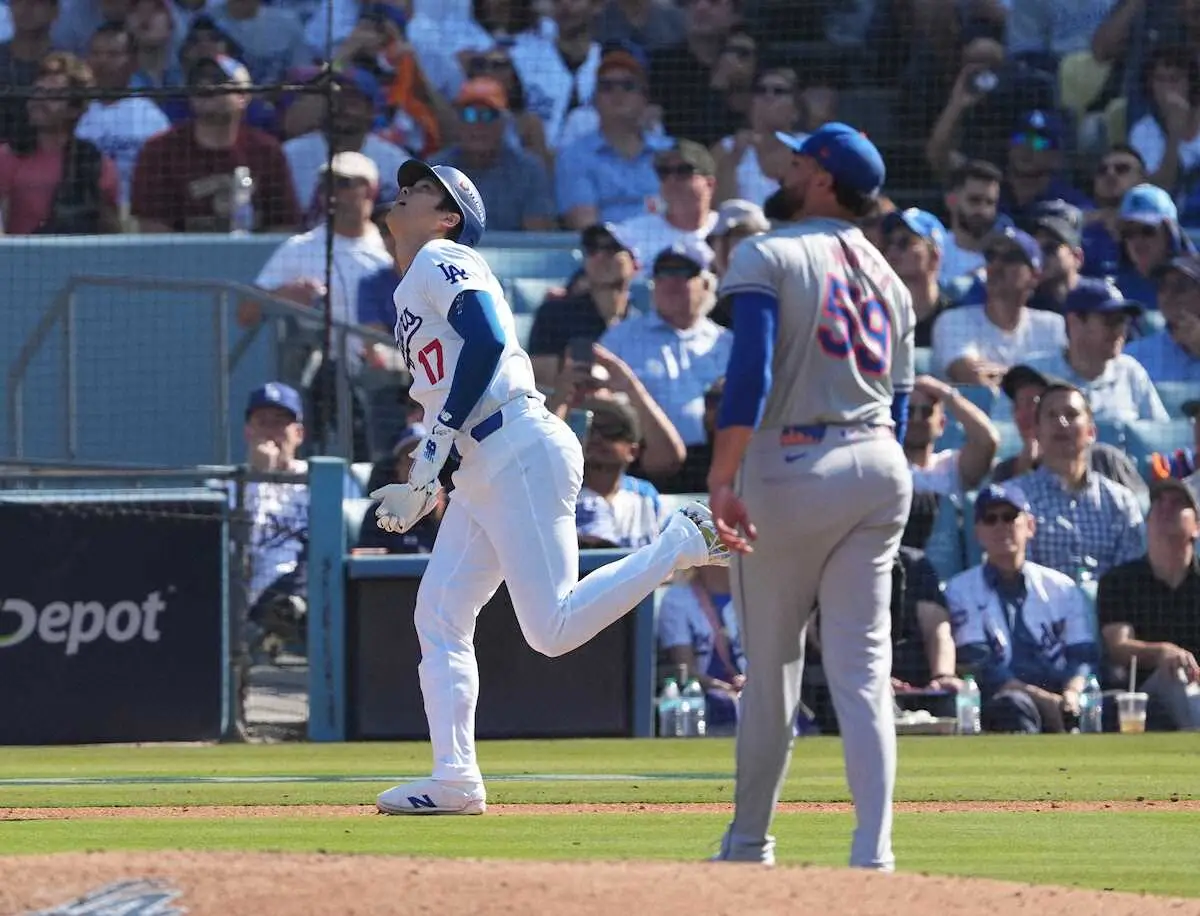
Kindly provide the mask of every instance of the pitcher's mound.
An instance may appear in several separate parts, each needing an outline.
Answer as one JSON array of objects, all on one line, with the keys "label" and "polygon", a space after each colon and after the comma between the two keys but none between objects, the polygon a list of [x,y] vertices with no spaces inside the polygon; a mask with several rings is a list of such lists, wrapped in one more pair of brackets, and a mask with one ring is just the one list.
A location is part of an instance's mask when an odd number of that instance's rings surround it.
[{"label": "pitcher's mound", "polygon": [[748,916],[752,914],[829,914],[833,916],[916,916],[970,914],[1041,916],[1045,913],[1108,916],[1189,916],[1200,913],[1200,901],[1029,886],[983,880],[857,873],[846,870],[697,863],[564,863],[458,860],[424,860],[396,857],[174,852],[166,853],[110,853],[7,857],[0,859],[0,914],[146,913],[161,916],[184,913],[194,916],[346,916],[366,914],[576,914],[580,916],[649,913],[659,916]]}]

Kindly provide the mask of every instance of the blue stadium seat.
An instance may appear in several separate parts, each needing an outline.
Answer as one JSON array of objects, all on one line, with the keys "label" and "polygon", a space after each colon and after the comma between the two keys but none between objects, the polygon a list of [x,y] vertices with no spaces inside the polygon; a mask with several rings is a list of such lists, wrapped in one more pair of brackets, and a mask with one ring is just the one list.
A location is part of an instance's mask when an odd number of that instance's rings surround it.
[{"label": "blue stadium seat", "polygon": [[343,499],[343,518],[346,529],[348,550],[356,545],[363,520],[368,510],[374,501],[368,498],[360,498],[356,499]]},{"label": "blue stadium seat", "polygon": [[530,277],[517,277],[510,279],[506,285],[510,304],[514,313],[535,313],[541,306],[548,292],[553,289],[562,289],[566,278]]},{"label": "blue stadium seat", "polygon": [[1200,391],[1194,383],[1188,382],[1159,382],[1154,384],[1168,413],[1172,419],[1182,419],[1183,415],[1181,409],[1183,402],[1200,398]]},{"label": "blue stadium seat", "polygon": [[986,413],[990,413],[997,396],[996,390],[984,385],[957,385],[958,390],[970,401]]},{"label": "blue stadium seat", "polygon": [[1000,434],[1000,442],[997,451],[997,459],[1001,460],[1016,455],[1021,451],[1023,443],[1015,423],[1003,420],[993,420],[993,424]]},{"label": "blue stadium seat", "polygon": [[517,277],[548,278],[564,284],[581,266],[578,253],[572,249],[510,249],[484,248],[479,252],[488,262],[496,276],[502,280],[510,280]]},{"label": "blue stadium seat", "polygon": [[946,581],[964,569],[965,547],[962,528],[962,500],[954,496],[943,496],[939,499],[936,520],[925,548],[926,555],[942,581]]},{"label": "blue stadium seat", "polygon": [[1137,421],[1123,425],[1124,438],[1123,447],[1137,465],[1142,474],[1146,476],[1150,457],[1154,452],[1168,453],[1177,449],[1191,446],[1194,440],[1190,420],[1173,420],[1166,423],[1151,421]]},{"label": "blue stadium seat", "polygon": [[970,568],[983,562],[983,550],[975,534],[974,515],[975,507],[978,491],[972,491],[965,496],[963,513],[965,521],[964,528],[964,538],[966,562],[966,567]]}]

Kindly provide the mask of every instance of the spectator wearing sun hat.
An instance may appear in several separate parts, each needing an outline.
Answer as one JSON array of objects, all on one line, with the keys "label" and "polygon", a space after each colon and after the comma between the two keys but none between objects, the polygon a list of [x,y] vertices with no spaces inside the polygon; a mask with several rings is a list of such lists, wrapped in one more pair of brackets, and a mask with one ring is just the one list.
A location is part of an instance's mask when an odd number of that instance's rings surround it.
[{"label": "spectator wearing sun hat", "polygon": [[1041,248],[1033,238],[1022,230],[1007,227],[989,236],[984,247],[987,276],[987,299],[984,304],[961,306],[945,312],[935,321],[932,338],[934,372],[942,378],[962,384],[980,384],[996,387],[1008,367],[1037,353],[1054,351],[1066,345],[1065,324],[1061,315],[1029,309],[1028,303],[1037,285],[1043,264]]},{"label": "spectator wearing sun hat", "polygon": [[931,213],[917,208],[891,212],[884,217],[881,226],[883,237],[883,253],[911,294],[916,318],[914,344],[919,347],[932,346],[932,330],[934,322],[943,312],[952,307],[953,301],[940,287],[939,278],[948,231],[938,218]]},{"label": "spectator wearing sun hat", "polygon": [[430,162],[456,167],[470,175],[487,205],[487,224],[490,231],[548,231],[556,227],[556,215],[551,180],[539,158],[504,141],[508,112],[508,100],[502,84],[490,77],[477,77],[464,83],[454,102],[458,123],[456,133],[458,143],[432,156]]},{"label": "spectator wearing sun hat", "polygon": [[1157,307],[1156,271],[1174,257],[1195,252],[1195,247],[1179,224],[1178,210],[1174,201],[1166,191],[1148,182],[1132,187],[1122,199],[1117,215],[1117,226],[1122,248],[1121,267],[1115,278],[1117,284],[1127,296],[1134,298],[1148,308]]},{"label": "spectator wearing sun hat", "polygon": [[655,154],[670,145],[660,130],[647,126],[648,101],[645,56],[637,49],[620,45],[607,47],[598,66],[596,92],[590,105],[577,108],[569,115],[557,157],[556,194],[559,214],[568,228],[577,229],[599,222],[617,222],[645,213],[659,191],[659,180],[654,168]]},{"label": "spectator wearing sun hat", "polygon": [[1063,379],[1079,388],[1086,395],[1095,420],[1101,422],[1127,422],[1141,420],[1170,420],[1169,416],[1145,368],[1133,357],[1123,352],[1130,325],[1142,312],[1140,304],[1124,298],[1114,286],[1087,284],[1069,292],[1062,308],[1066,318],[1067,344],[1063,349],[1027,360],[1030,367],[1045,374]]}]

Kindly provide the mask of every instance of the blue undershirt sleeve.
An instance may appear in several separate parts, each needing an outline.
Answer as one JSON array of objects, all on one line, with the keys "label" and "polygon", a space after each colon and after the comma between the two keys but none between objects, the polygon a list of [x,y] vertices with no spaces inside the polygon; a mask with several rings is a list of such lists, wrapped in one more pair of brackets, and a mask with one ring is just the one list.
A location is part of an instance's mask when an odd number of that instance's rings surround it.
[{"label": "blue undershirt sleeve", "polygon": [[466,290],[458,295],[451,304],[447,317],[452,328],[463,340],[463,346],[455,369],[448,396],[438,419],[442,424],[458,430],[483,396],[496,371],[505,346],[505,335],[499,319],[495,302],[489,292],[478,290]]},{"label": "blue undershirt sleeve", "polygon": [[905,439],[910,393],[906,391],[896,391],[893,395],[891,410],[897,440],[903,445]]},{"label": "blue undershirt sleeve", "polygon": [[725,378],[725,386],[717,423],[718,430],[730,427],[758,427],[772,381],[772,365],[779,302],[776,297],[762,292],[740,292],[732,294],[733,343]]}]

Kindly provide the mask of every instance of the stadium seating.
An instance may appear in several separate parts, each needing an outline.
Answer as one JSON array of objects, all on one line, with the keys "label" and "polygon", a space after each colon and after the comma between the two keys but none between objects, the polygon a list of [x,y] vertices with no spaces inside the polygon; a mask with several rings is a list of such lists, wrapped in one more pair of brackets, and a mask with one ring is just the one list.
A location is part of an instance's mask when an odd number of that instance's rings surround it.
[{"label": "stadium seating", "polygon": [[357,543],[362,523],[367,512],[374,501],[368,498],[359,498],[357,499],[344,499],[342,505],[344,522],[346,527],[347,543],[349,548],[354,547]]},{"label": "stadium seating", "polygon": [[1194,383],[1186,382],[1158,382],[1155,386],[1162,401],[1168,413],[1172,419],[1182,418],[1183,414],[1181,409],[1183,402],[1200,398],[1200,391]]}]

